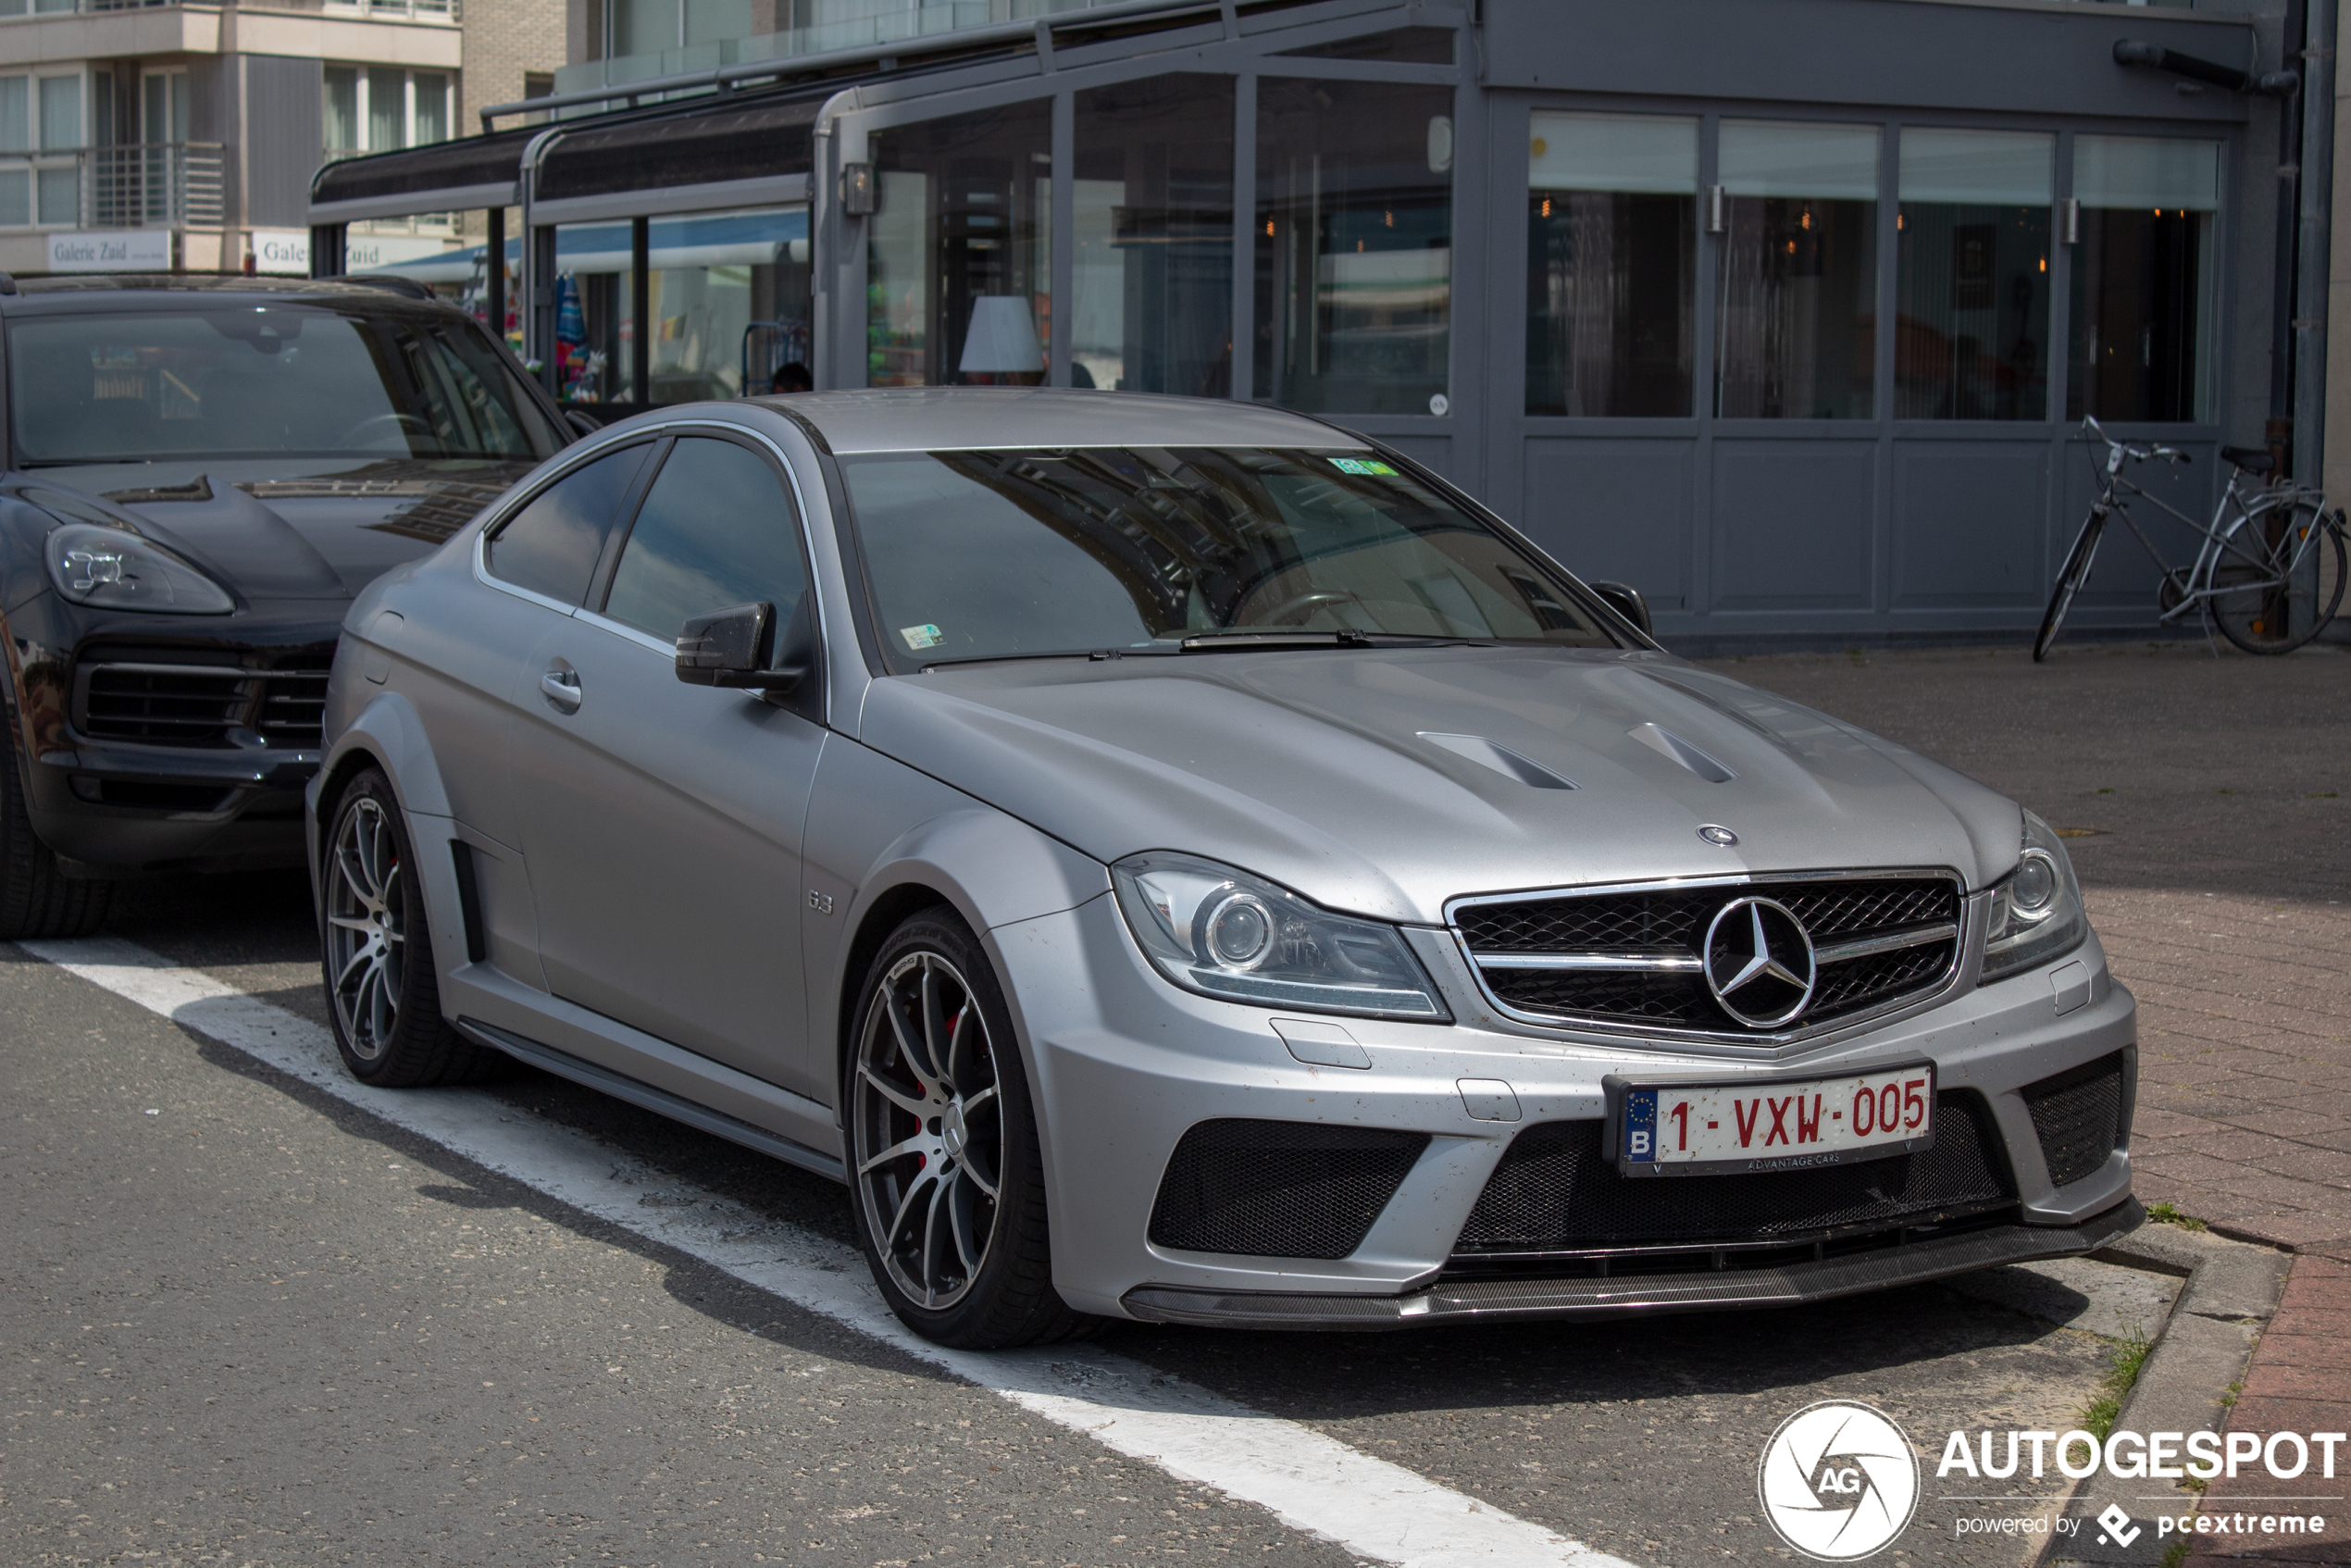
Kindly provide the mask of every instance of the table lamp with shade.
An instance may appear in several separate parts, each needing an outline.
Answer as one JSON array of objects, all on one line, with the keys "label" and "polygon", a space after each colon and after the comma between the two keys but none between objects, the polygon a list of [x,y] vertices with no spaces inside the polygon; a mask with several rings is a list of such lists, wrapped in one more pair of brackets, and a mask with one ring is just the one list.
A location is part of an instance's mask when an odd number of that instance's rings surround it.
[{"label": "table lamp with shade", "polygon": [[1046,364],[1028,300],[1019,295],[981,295],[974,298],[968,329],[958,369],[965,378],[988,384],[1039,384]]}]

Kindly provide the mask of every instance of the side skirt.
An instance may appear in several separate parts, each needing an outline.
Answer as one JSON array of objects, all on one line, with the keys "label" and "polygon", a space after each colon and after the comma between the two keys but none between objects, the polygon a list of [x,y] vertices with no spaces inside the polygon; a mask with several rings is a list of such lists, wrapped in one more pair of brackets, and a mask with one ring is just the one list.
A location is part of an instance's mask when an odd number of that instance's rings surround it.
[{"label": "side skirt", "polygon": [[846,1182],[845,1165],[840,1159],[708,1108],[655,1087],[479,1020],[459,1016],[455,1027],[480,1041],[535,1066],[838,1182]]}]

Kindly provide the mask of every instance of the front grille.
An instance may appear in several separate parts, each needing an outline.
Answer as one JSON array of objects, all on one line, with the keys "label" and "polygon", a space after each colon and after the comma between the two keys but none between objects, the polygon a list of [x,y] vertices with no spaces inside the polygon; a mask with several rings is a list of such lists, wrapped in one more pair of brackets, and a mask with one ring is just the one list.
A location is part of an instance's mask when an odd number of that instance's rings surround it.
[{"label": "front grille", "polygon": [[2022,1091],[2052,1183],[2060,1188],[2093,1176],[2104,1167],[2121,1141],[2124,1074],[2121,1051],[2027,1086]]},{"label": "front grille", "polygon": [[1148,1234],[1153,1244],[1185,1250],[1258,1256],[1335,1259],[1352,1254],[1431,1139],[1424,1133],[1246,1119],[1217,1119],[1195,1125],[1180,1139],[1162,1181]]},{"label": "front grille", "polygon": [[124,657],[86,659],[77,668],[75,728],[90,738],[184,747],[218,747],[232,744],[230,730],[241,729],[260,737],[272,747],[292,750],[317,749],[322,743],[323,711],[331,651],[283,654],[267,668],[141,652]]},{"label": "front grille", "polygon": [[1936,1097],[1936,1142],[1924,1151],[1849,1164],[1730,1176],[1625,1177],[1601,1154],[1601,1121],[1536,1123],[1515,1137],[1454,1245],[1456,1259],[1603,1251],[1629,1247],[1734,1246],[1808,1241],[1850,1231],[1933,1225],[2011,1205],[2016,1194],[1989,1108],[1973,1091],[1953,1090]]},{"label": "front grille", "polygon": [[1948,980],[1958,964],[1963,924],[1960,885],[1949,876],[1807,878],[1465,901],[1455,906],[1453,920],[1490,997],[1508,1010],[1532,1018],[1752,1037],[1759,1028],[1732,1017],[1715,999],[1701,968],[1706,933],[1718,912],[1734,900],[1760,896],[1783,905],[1803,925],[1818,953],[1816,988],[1800,1015],[1779,1028],[1805,1029],[1930,992]]}]

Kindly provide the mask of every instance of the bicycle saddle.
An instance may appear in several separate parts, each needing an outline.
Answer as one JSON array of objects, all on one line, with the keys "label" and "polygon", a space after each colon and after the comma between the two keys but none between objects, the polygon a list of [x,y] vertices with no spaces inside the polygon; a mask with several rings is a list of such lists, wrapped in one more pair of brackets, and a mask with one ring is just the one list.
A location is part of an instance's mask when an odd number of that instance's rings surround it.
[{"label": "bicycle saddle", "polygon": [[2273,457],[2267,450],[2232,445],[2223,445],[2219,450],[2221,458],[2244,472],[2255,475],[2267,475],[2274,467]]}]

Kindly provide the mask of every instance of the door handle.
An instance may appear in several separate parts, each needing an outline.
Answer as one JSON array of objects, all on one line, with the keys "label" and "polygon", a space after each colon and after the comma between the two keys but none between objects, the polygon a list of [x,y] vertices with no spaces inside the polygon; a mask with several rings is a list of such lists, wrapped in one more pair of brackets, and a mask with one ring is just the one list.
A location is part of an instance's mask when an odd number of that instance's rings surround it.
[{"label": "door handle", "polygon": [[582,702],[581,685],[578,672],[565,661],[557,659],[540,676],[539,686],[542,697],[559,712],[568,715],[578,711]]}]

